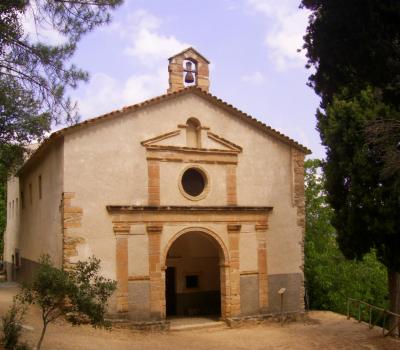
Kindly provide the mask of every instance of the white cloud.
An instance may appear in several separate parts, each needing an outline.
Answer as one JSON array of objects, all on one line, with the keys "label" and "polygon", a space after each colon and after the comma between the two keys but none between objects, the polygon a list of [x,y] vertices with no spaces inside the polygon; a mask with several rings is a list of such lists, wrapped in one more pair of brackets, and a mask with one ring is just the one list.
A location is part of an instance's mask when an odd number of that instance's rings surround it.
[{"label": "white cloud", "polygon": [[304,54],[296,51],[302,47],[303,39],[307,25],[309,12],[303,9],[298,9],[298,0],[246,0],[252,9],[263,14],[268,21],[269,25],[266,35],[265,44],[268,48],[269,52],[269,56],[279,70],[283,70],[303,66],[306,60]]},{"label": "white cloud", "polygon": [[229,11],[234,11],[238,10],[239,7],[237,3],[235,2],[237,1],[229,0],[224,0],[225,2],[226,9]]},{"label": "white cloud", "polygon": [[106,74],[102,73],[94,74],[88,85],[86,85],[84,91],[76,98],[79,106],[79,110],[84,119],[95,117],[126,106],[131,105],[162,94],[166,92],[168,82],[167,71],[159,69],[156,73],[129,76],[125,81],[121,82]]},{"label": "white cloud", "polygon": [[53,28],[52,25],[43,20],[39,22],[36,20],[34,15],[37,11],[36,5],[34,1],[32,1],[26,12],[21,16],[21,20],[23,28],[25,34],[28,35],[29,39],[35,42],[43,42],[47,44],[54,45],[58,45],[66,43],[66,37]]},{"label": "white cloud", "polygon": [[264,81],[264,76],[258,71],[255,72],[247,75],[243,75],[241,78],[242,81],[246,83],[254,84],[258,85],[263,83]]},{"label": "white cloud", "polygon": [[124,53],[137,58],[142,65],[150,66],[162,62],[166,62],[166,58],[181,51],[190,46],[190,44],[179,41],[176,37],[160,33],[162,23],[161,19],[144,10],[139,10],[128,15],[124,24],[116,23],[113,27],[128,44],[124,51]]},{"label": "white cloud", "polygon": [[128,77],[124,81],[119,81],[103,73],[95,73],[83,93],[77,98],[81,114],[86,118],[95,116],[129,105],[166,93],[168,82],[167,58],[191,46],[170,35],[166,35],[161,32],[162,23],[161,19],[144,10],[139,10],[126,16],[125,20],[121,22],[113,22],[108,30],[103,33],[118,34],[126,44],[123,52],[137,59],[137,73]]}]

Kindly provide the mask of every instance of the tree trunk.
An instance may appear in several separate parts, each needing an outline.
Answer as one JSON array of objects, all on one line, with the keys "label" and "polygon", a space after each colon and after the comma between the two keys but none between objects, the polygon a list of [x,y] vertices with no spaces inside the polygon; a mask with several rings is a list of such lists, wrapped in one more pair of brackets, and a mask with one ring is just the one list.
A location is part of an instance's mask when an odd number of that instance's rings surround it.
[{"label": "tree trunk", "polygon": [[44,323],[41,334],[40,338],[37,345],[36,350],[40,350],[43,339],[46,331],[47,325],[47,323]]},{"label": "tree trunk", "polygon": [[[388,273],[389,295],[390,307],[390,311],[400,315],[400,273],[396,271],[388,269]],[[390,317],[390,328],[394,327],[397,321],[397,334],[400,335],[400,318]]]}]

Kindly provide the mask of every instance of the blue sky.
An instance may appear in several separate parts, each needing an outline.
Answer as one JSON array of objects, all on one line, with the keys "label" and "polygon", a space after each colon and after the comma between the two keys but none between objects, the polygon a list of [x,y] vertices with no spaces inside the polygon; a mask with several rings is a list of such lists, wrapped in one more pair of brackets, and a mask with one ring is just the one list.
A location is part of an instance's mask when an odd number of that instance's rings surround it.
[{"label": "blue sky", "polygon": [[[297,49],[301,48],[307,22],[308,12],[298,8],[299,0],[152,0],[125,0],[125,4],[113,13],[113,20],[110,25],[98,29],[82,38],[72,62],[88,71],[91,77],[91,81],[70,94],[78,101],[83,119],[90,118],[165,93],[168,86],[167,58],[191,45],[211,61],[210,92],[220,98],[262,121],[308,147],[313,151],[312,157],[324,157],[324,151],[318,134],[315,130],[315,112],[320,100],[306,84],[310,71],[304,68],[305,62],[304,53],[298,53]],[[48,33],[50,40],[58,40],[57,36]]]}]

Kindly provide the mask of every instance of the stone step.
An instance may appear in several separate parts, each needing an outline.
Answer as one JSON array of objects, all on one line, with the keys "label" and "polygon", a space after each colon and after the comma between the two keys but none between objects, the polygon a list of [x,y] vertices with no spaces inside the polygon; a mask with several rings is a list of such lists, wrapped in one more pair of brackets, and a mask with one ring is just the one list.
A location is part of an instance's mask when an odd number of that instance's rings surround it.
[{"label": "stone step", "polygon": [[188,330],[209,329],[213,329],[228,328],[226,323],[222,321],[209,321],[211,322],[206,322],[182,324],[175,324],[171,321],[170,327],[170,331],[183,331]]}]

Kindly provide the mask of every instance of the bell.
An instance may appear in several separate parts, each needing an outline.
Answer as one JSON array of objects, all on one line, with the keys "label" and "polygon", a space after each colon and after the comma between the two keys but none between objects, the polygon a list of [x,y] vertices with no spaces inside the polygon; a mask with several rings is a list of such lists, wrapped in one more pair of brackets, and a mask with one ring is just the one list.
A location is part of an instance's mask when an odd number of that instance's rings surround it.
[{"label": "bell", "polygon": [[186,62],[186,66],[185,73],[186,71],[185,79],[185,83],[190,84],[194,82],[194,77],[192,69],[192,63],[190,62]]}]

